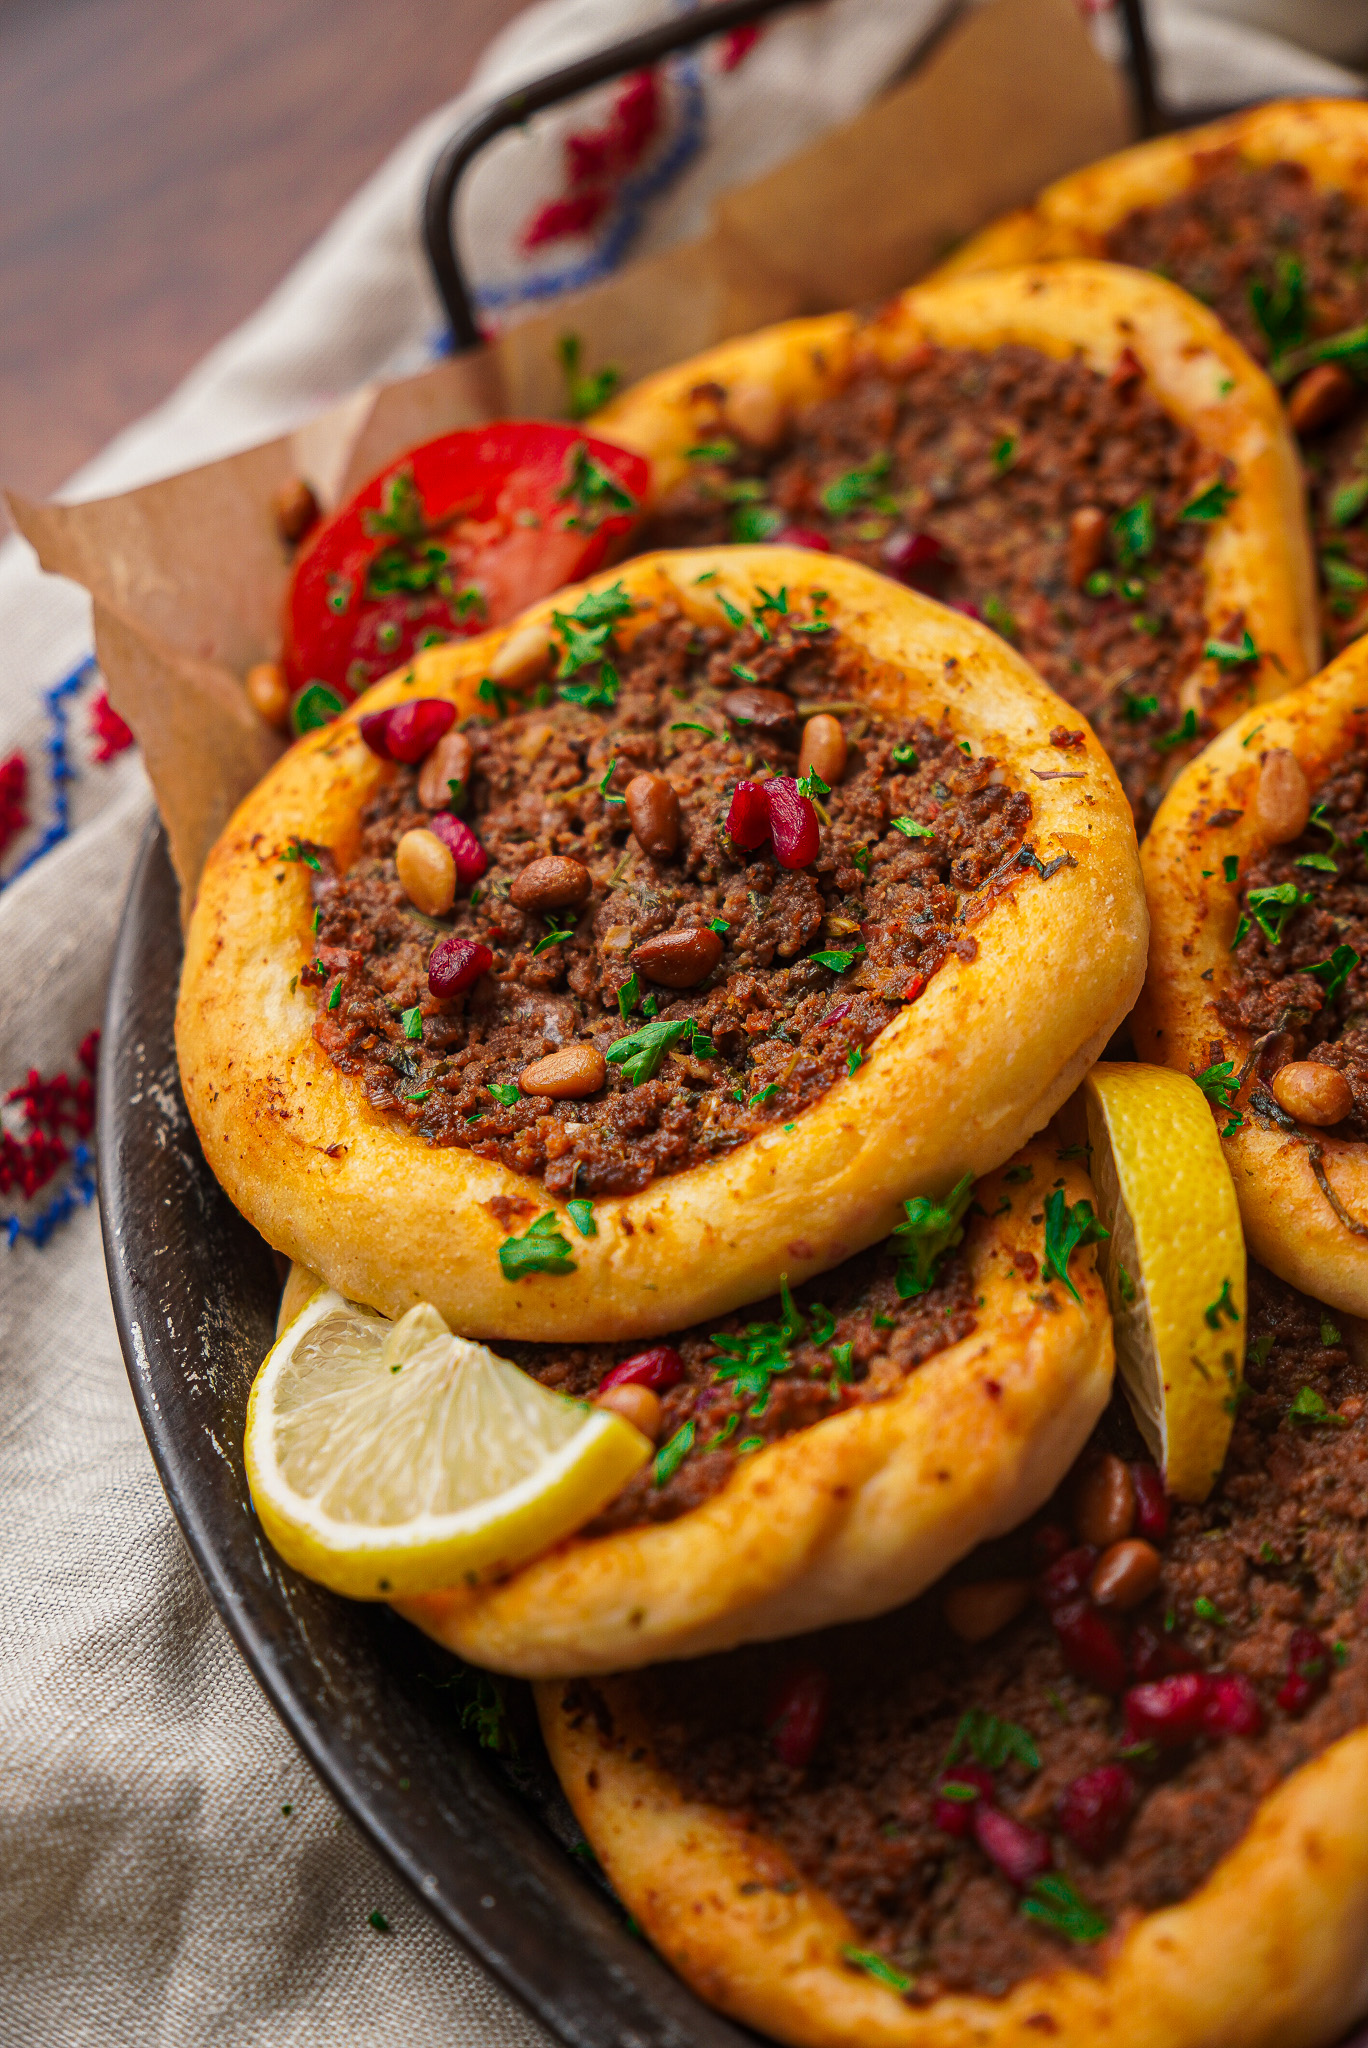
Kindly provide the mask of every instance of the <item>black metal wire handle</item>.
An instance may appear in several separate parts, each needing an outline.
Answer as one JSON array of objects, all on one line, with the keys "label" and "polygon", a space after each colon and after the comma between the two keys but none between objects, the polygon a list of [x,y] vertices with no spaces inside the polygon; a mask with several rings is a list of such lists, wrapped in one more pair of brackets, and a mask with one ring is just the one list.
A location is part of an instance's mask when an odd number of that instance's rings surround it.
[{"label": "black metal wire handle", "polygon": [[[461,353],[479,346],[481,337],[469,287],[456,249],[453,202],[462,175],[487,143],[534,114],[604,82],[653,65],[670,54],[739,27],[749,26],[784,7],[812,4],[812,0],[725,0],[676,19],[614,44],[502,96],[462,125],[445,144],[434,164],[423,199],[422,230],[428,260],[450,324],[453,353]],[[1120,0],[1138,121],[1144,134],[1155,133],[1160,121],[1142,0]],[[951,8],[932,25],[930,37],[943,26]]]}]

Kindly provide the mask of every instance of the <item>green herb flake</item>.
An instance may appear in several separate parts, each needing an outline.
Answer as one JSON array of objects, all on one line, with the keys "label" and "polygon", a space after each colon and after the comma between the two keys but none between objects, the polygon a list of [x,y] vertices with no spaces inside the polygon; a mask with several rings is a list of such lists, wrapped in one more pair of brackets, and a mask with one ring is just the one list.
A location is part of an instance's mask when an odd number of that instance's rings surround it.
[{"label": "green herb flake", "polygon": [[339,977],[333,988],[328,1000],[327,1007],[328,1011],[336,1011],[340,1005],[342,990],[342,982]]},{"label": "green herb flake", "polygon": [[915,748],[910,743],[894,748],[891,759],[894,765],[901,769],[913,771],[919,767],[919,757]]},{"label": "green herb flake", "polygon": [[1201,1619],[1214,1626],[1229,1627],[1228,1620],[1216,1605],[1205,1595],[1198,1595],[1193,1602],[1194,1613]]},{"label": "green herb flake", "polygon": [[847,516],[865,509],[897,509],[896,502],[886,497],[881,488],[882,482],[891,466],[891,456],[884,450],[866,467],[853,469],[836,478],[823,489],[821,496],[826,510],[835,517]]},{"label": "green herb flake", "polygon": [[421,1011],[418,1005],[401,1013],[400,1021],[404,1037],[407,1041],[421,1041],[423,1034],[423,1024]]},{"label": "green herb flake", "polygon": [[1260,660],[1260,653],[1247,627],[1238,643],[1216,638],[1207,639],[1203,650],[1204,658],[1215,661],[1222,670],[1241,666]]},{"label": "green herb flake", "polygon": [[827,968],[834,973],[844,973],[866,949],[861,945],[851,951],[832,949],[819,951],[807,956],[811,961]]},{"label": "green herb flake", "polygon": [[737,1396],[754,1401],[749,1412],[755,1418],[762,1414],[767,1404],[772,1377],[791,1370],[790,1347],[808,1333],[807,1321],[795,1306],[784,1274],[780,1283],[782,1323],[747,1323],[743,1335],[714,1334],[712,1340],[722,1361],[714,1376],[719,1383],[732,1382]]},{"label": "green herb flake", "polygon": [[1212,1065],[1194,1077],[1197,1086],[1214,1106],[1224,1109],[1228,1107],[1238,1091],[1239,1084],[1235,1074],[1233,1061],[1227,1060]]},{"label": "green herb flake", "polygon": [[1348,1420],[1329,1408],[1322,1395],[1316,1390],[1308,1386],[1302,1386],[1288,1410],[1288,1419],[1295,1425],[1307,1427],[1323,1426],[1343,1428],[1349,1426]]},{"label": "green herb flake", "polygon": [[297,835],[291,837],[285,850],[276,857],[287,863],[302,863],[315,872],[322,872],[321,863],[315,854],[301,842]]},{"label": "green herb flake", "polygon": [[609,785],[618,764],[617,757],[613,757],[609,762],[604,774],[598,785],[599,794],[606,803],[618,806],[626,806],[626,796],[617,796],[609,794]]},{"label": "green herb flake", "polygon": [[617,992],[617,1002],[621,1019],[625,1022],[640,1001],[640,982],[635,970]]},{"label": "green herb flake", "polygon": [[1143,496],[1136,503],[1117,514],[1112,523],[1113,546],[1117,561],[1123,571],[1129,570],[1152,554],[1156,545],[1157,533],[1153,501],[1149,496]]},{"label": "green herb flake", "polygon": [[536,958],[553,946],[563,943],[574,935],[576,920],[570,919],[563,922],[551,913],[546,913],[545,920],[548,930],[532,947],[532,956]]},{"label": "green herb flake", "polygon": [[814,769],[797,779],[797,787],[799,794],[810,800],[822,798],[831,794],[831,788]]},{"label": "green herb flake", "polygon": [[744,504],[733,510],[730,520],[730,537],[736,544],[761,544],[773,538],[786,525],[784,515],[771,506],[756,504]]},{"label": "green herb flake", "polygon": [[1332,495],[1329,509],[1331,524],[1341,528],[1354,524],[1368,504],[1368,475],[1339,488]]},{"label": "green herb flake", "polygon": [[1185,521],[1212,521],[1222,518],[1239,493],[1221,480],[1216,480],[1194,496],[1183,508],[1179,514],[1179,519]]},{"label": "green herb flake", "polygon": [[750,1097],[749,1107],[753,1107],[762,1106],[775,1098],[780,1092],[779,1085],[772,1082]]},{"label": "green herb flake", "polygon": [[587,445],[581,441],[571,450],[567,459],[565,481],[557,494],[558,501],[574,500],[583,516],[567,520],[566,525],[592,531],[614,513],[631,513],[637,509],[637,501],[599,461],[589,453]]},{"label": "green herb flake", "polygon": [[1015,463],[1018,451],[1018,442],[1015,436],[1003,436],[992,448],[992,461],[995,472],[999,475],[1005,474]]},{"label": "green herb flake", "polygon": [[1272,284],[1256,277],[1248,284],[1248,302],[1254,318],[1264,335],[1275,359],[1305,339],[1309,310],[1303,267],[1300,261],[1290,254],[1281,253],[1276,257]]},{"label": "green herb flake", "polygon": [[622,1067],[624,1078],[633,1088],[654,1078],[670,1048],[693,1031],[692,1019],[663,1020],[657,1019],[618,1039],[609,1049],[606,1056],[609,1063]]},{"label": "green herb flake", "polygon": [[584,1198],[576,1198],[566,1202],[566,1209],[580,1236],[586,1240],[598,1236],[598,1229],[593,1213],[593,1202]]},{"label": "green herb flake", "polygon": [[686,452],[687,458],[692,461],[703,461],[726,464],[734,459],[738,452],[737,444],[725,437],[714,441],[698,443],[688,448]]},{"label": "green herb flake", "polygon": [[1024,1915],[1078,1944],[1093,1944],[1109,1931],[1109,1921],[1085,1902],[1068,1881],[1055,1873],[1047,1873],[1034,1880],[1028,1896],[1022,1901],[1021,1910]]},{"label": "green herb flake", "polygon": [[369,1926],[377,1932],[383,1934],[390,1933],[390,1925],[385,1915],[378,1909],[374,1909],[367,1916]]},{"label": "green herb flake", "polygon": [[1141,696],[1127,693],[1124,702],[1125,716],[1129,722],[1139,723],[1156,713],[1159,708],[1158,696],[1150,695]]},{"label": "green herb flake", "polygon": [[572,420],[579,421],[597,411],[607,403],[622,381],[622,373],[618,368],[608,366],[590,375],[581,372],[582,340],[576,332],[565,332],[558,338],[556,349],[557,358],[565,381],[566,409]]},{"label": "green herb flake", "polygon": [[531,1224],[523,1236],[510,1236],[499,1247],[499,1261],[505,1280],[512,1282],[536,1274],[565,1275],[578,1270],[570,1256],[570,1242],[560,1231],[556,1211],[549,1211]]},{"label": "green herb flake", "polygon": [[753,1454],[764,1447],[765,1439],[759,1435],[750,1435],[736,1444],[735,1455],[739,1457]]},{"label": "green herb flake", "polygon": [[972,1198],[973,1174],[967,1172],[941,1203],[922,1195],[904,1201],[905,1221],[894,1228],[889,1241],[894,1247],[898,1258],[896,1285],[900,1300],[913,1299],[927,1292],[935,1282],[939,1262],[946,1252],[961,1244],[964,1234],[963,1220]]},{"label": "green herb flake", "polygon": [[935,836],[934,828],[923,824],[909,816],[901,815],[890,820],[892,827],[910,839],[931,839]]},{"label": "green herb flake", "polygon": [[510,1107],[519,1100],[519,1087],[513,1083],[487,1084],[487,1090],[495,1100],[505,1107]]},{"label": "green herb flake", "polygon": [[989,1770],[999,1770],[1011,1759],[1033,1772],[1040,1770],[1040,1758],[1033,1737],[1020,1725],[994,1716],[979,1708],[968,1708],[960,1715],[941,1768],[950,1768],[967,1750]]},{"label": "green herb flake", "polygon": [[1193,742],[1198,738],[1198,726],[1197,715],[1194,709],[1189,706],[1179,727],[1159,738],[1155,744],[1161,750],[1166,751],[1181,745]]},{"label": "green herb flake", "polygon": [[858,1048],[852,1048],[847,1056],[847,1073],[851,1077],[863,1063],[864,1053]]},{"label": "green herb flake", "polygon": [[695,1440],[695,1421],[690,1417],[656,1453],[652,1468],[655,1488],[663,1488],[673,1476],[692,1448]]},{"label": "green herb flake", "polygon": [[1294,883],[1290,882],[1249,890],[1247,900],[1255,920],[1271,945],[1279,944],[1289,921],[1296,911],[1314,904],[1314,899],[1310,894],[1299,891]]},{"label": "green herb flake", "polygon": [[842,1948],[841,1953],[844,1961],[851,1966],[901,1994],[906,1994],[912,1987],[914,1980],[875,1952],[847,1945]]},{"label": "green herb flake", "polygon": [[418,1104],[428,1099],[432,1091],[425,1088],[415,1092],[403,1094],[400,1099]]},{"label": "green herb flake", "polygon": [[1082,1300],[1068,1273],[1068,1264],[1074,1248],[1107,1239],[1110,1234],[1095,1216],[1090,1201],[1082,1199],[1071,1206],[1066,1203],[1063,1191],[1056,1188],[1046,1197],[1044,1213],[1044,1256],[1042,1271],[1045,1277],[1058,1277],[1076,1301]]},{"label": "green herb flake", "polygon": [[1335,948],[1328,960],[1317,963],[1302,970],[1322,983],[1327,1004],[1340,995],[1346,986],[1349,975],[1359,963],[1359,957],[1354,949],[1345,943]]}]

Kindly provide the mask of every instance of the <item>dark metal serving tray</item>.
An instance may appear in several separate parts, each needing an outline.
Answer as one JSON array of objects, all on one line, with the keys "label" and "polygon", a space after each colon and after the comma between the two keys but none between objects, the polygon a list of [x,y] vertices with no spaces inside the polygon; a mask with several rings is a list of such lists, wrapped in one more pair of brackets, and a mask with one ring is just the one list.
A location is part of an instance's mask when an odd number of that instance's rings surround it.
[{"label": "dark metal serving tray", "polygon": [[268,1546],[252,1508],[241,1455],[248,1390],[273,1337],[280,1287],[271,1250],[232,1206],[205,1163],[181,1096],[172,1033],[181,951],[177,889],[161,829],[151,830],[138,859],[115,953],[102,1044],[98,1146],[104,1240],[116,1322],[141,1419],[164,1487],[213,1601],[274,1707],[332,1793],[437,1918],[564,2042],[584,2048],[737,2048],[755,2039],[703,2006],[636,1936],[576,1846],[581,1838],[540,1743],[526,1685],[508,1687],[519,1751],[507,1761],[482,1750],[459,1726],[463,1667],[386,1609],[345,1601],[286,1568]]}]

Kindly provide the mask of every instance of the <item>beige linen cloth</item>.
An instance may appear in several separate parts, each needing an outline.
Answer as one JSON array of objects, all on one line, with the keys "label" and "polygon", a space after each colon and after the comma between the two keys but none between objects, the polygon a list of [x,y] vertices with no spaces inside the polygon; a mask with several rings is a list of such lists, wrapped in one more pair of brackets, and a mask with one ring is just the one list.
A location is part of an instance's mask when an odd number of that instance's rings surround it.
[{"label": "beige linen cloth", "polygon": [[[161,1491],[136,1418],[112,1323],[95,1207],[82,1207],[43,1244],[0,1245],[0,2043],[5,2048],[198,2048],[200,2044],[267,2044],[267,2048],[544,2042],[547,2038],[435,1924],[338,1811],[280,1727],[207,1601]],[[213,353],[160,412],[124,436],[72,484],[71,495],[102,495],[209,459],[291,427],[365,378],[406,373],[426,361],[439,320],[416,243],[417,200],[431,155],[465,104],[666,12],[667,0],[552,0],[523,16],[489,53],[464,104],[440,110],[405,142],[257,316]],[[134,754],[102,768],[90,757],[87,690],[72,698],[71,835],[0,894],[0,1095],[30,1069],[72,1069],[78,1042],[99,1019],[119,908],[150,800]],[[636,253],[698,231],[708,200],[856,111],[918,41],[931,0],[835,0],[774,25],[746,70],[729,77],[715,132],[650,213]],[[85,598],[42,576],[15,540],[0,549],[0,761],[18,747],[30,757],[37,822],[52,799],[41,771],[47,726],[41,695],[80,662],[90,643]],[[1217,50],[1210,75],[1184,72],[1184,89],[1218,98],[1223,50],[1262,70],[1255,91],[1344,89],[1346,75],[1298,52],[1189,17],[1174,48]],[[516,281],[515,231],[548,174],[532,155],[515,178],[508,159],[475,188],[466,225],[481,277]]]}]

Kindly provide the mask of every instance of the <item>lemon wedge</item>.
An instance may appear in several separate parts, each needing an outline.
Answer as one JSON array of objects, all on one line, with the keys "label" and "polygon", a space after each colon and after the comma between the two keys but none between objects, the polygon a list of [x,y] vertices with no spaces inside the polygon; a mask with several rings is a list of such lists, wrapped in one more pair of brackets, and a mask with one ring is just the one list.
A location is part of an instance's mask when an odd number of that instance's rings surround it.
[{"label": "lemon wedge", "polygon": [[1141,1431],[1175,1498],[1203,1501],[1219,1475],[1231,1434],[1243,1370],[1246,1318],[1245,1252],[1236,1195],[1208,1103],[1192,1079],[1173,1070],[1142,1064],[1100,1063],[1083,1084],[1093,1173],[1101,1217],[1111,1234],[1103,1250],[1122,1381]]},{"label": "lemon wedge", "polygon": [[359,1598],[385,1598],[431,1591],[512,1567],[547,1548],[591,1519],[654,1452],[649,1440],[620,1417],[553,1392],[484,1346],[455,1336],[434,1307],[421,1303],[395,1322],[321,1287],[286,1328],[260,1369],[248,1405],[244,1457],[253,1500],[266,1534],[287,1563],[338,1592]]}]

